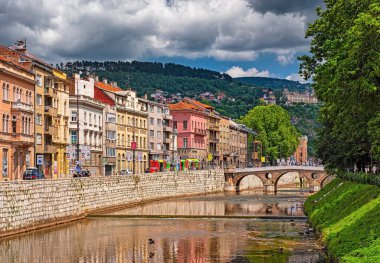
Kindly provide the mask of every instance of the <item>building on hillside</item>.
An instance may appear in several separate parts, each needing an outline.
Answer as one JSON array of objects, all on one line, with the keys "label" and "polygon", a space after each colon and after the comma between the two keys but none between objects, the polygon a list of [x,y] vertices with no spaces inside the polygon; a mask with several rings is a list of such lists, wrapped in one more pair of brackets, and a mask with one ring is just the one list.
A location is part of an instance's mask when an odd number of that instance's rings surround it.
[{"label": "building on hillside", "polygon": [[117,86],[116,82],[108,83],[107,79],[103,79],[103,82],[98,81],[94,82],[96,87],[103,90],[105,93],[115,101],[116,113],[117,138],[116,145],[116,172],[127,169],[136,173],[143,173],[148,167],[148,142],[147,138],[148,126],[148,107],[147,103],[138,99],[135,91],[131,90],[124,90]]},{"label": "building on hillside", "polygon": [[293,155],[293,159],[295,163],[300,164],[307,164],[308,160],[308,149],[307,151],[308,144],[308,140],[307,136],[302,136],[300,139],[299,145],[297,149]]},{"label": "building on hillside", "polygon": [[283,94],[285,98],[286,98],[288,103],[299,103],[314,104],[318,103],[318,100],[315,94],[313,89],[311,92],[306,91],[302,93],[298,92],[291,92],[287,89],[284,89]]},{"label": "building on hillside", "polygon": [[53,142],[53,135],[58,131],[54,124],[57,117],[57,91],[55,88],[54,83],[53,66],[29,52],[24,41],[18,41],[17,43],[9,47],[0,46],[0,54],[19,62],[28,67],[35,75],[35,79],[36,83],[35,88],[35,99],[34,103],[35,119],[34,135],[35,141],[35,155],[31,158],[34,158],[36,166],[43,172],[46,178],[53,178],[53,173],[55,169],[54,165],[56,160],[57,149]]},{"label": "building on hillside", "polygon": [[169,105],[170,112],[173,117],[173,128],[178,131],[178,136],[177,138],[179,159],[183,160],[190,159],[197,159],[193,161],[198,162],[201,166],[205,166],[208,162],[207,158],[208,156],[207,133],[207,123],[208,115],[204,108],[194,103],[190,103],[190,100],[182,100],[184,101]]},{"label": "building on hillside", "polygon": [[15,180],[22,179],[22,175],[27,167],[35,165],[34,160],[34,107],[34,75],[31,70],[19,61],[5,55],[0,55],[0,85],[1,89],[0,98],[0,165],[1,169],[0,176],[0,180]]},{"label": "building on hillside", "polygon": [[[70,170],[73,174],[78,159],[82,169],[87,169],[95,176],[104,175],[103,162],[103,126],[104,128],[103,112],[105,108],[105,104],[94,99],[94,78],[82,79],[78,74],[74,74],[70,88],[69,106],[70,112],[69,126],[70,134],[70,156]],[[78,156],[78,145],[79,147],[79,158]]]},{"label": "building on hillside", "polygon": [[115,101],[109,96],[107,94],[104,90],[100,89],[95,85],[94,88],[94,99],[103,103],[104,103],[105,107],[103,113],[104,126],[103,127],[103,154],[104,174],[107,176],[116,174],[116,135],[117,131],[116,120],[116,112]]},{"label": "building on hillside", "polygon": [[53,134],[53,143],[56,147],[56,157],[53,164],[53,178],[63,178],[69,176],[69,161],[67,158],[66,150],[70,142],[69,139],[69,119],[70,115],[69,108],[69,90],[71,82],[67,77],[66,74],[56,69],[53,69],[54,81],[54,88],[57,93],[57,117],[54,121],[54,126],[57,131],[55,132],[53,128],[48,128]]},{"label": "building on hillside", "polygon": [[[175,164],[175,159],[178,159],[177,153],[176,144],[177,139],[176,130],[173,130],[173,117],[170,113],[167,105],[151,101],[144,99],[139,99],[139,100],[148,104],[148,127],[149,161],[155,161],[160,162],[160,170],[164,170],[170,167],[170,164]],[[164,161],[167,164],[164,168]]]}]

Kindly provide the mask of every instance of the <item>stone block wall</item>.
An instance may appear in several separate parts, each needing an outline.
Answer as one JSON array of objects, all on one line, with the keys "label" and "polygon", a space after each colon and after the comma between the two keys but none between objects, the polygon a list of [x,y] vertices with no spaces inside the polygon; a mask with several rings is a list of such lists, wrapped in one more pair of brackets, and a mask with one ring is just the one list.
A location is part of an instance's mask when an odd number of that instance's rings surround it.
[{"label": "stone block wall", "polygon": [[26,181],[0,182],[0,236],[7,235],[82,218],[88,213],[108,208],[153,200],[179,196],[203,194],[224,191],[224,175],[223,170],[209,170],[205,171],[193,171],[146,174],[140,175],[100,177]]}]

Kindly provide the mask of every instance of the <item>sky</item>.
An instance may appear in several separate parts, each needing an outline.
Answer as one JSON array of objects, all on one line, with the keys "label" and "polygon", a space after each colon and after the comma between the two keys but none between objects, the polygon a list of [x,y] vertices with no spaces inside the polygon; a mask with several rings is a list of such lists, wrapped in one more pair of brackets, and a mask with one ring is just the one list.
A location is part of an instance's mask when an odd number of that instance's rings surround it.
[{"label": "sky", "polygon": [[58,0],[0,0],[0,44],[10,45],[26,37],[28,50],[52,63],[80,60],[124,60],[172,62],[198,68],[204,68],[229,73],[232,77],[255,76],[285,78],[299,81],[297,56],[308,53],[310,40],[304,37],[307,24],[316,18],[315,8],[323,5],[323,0]]}]

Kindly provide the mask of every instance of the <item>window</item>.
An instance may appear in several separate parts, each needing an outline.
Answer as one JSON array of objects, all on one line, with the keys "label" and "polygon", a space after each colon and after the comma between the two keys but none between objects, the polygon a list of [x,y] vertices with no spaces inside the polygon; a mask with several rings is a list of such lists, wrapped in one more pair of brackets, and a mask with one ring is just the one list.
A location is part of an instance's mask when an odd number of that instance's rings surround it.
[{"label": "window", "polygon": [[71,144],[76,144],[77,142],[77,132],[75,131],[71,131]]},{"label": "window", "polygon": [[36,81],[38,86],[42,87],[42,76],[38,74],[36,76]]},{"label": "window", "polygon": [[161,119],[157,119],[157,125],[160,126],[162,125],[162,120]]},{"label": "window", "polygon": [[9,84],[3,83],[3,100],[8,100],[9,98]]},{"label": "window", "polygon": [[160,143],[158,143],[157,146],[157,150],[161,150],[162,148]]},{"label": "window", "polygon": [[106,155],[110,157],[116,157],[116,149],[114,148],[106,148]]},{"label": "window", "polygon": [[[98,125],[101,126],[102,126],[101,117],[99,114],[98,119]],[[124,118],[123,116],[123,120],[124,122]]]},{"label": "window", "polygon": [[116,116],[117,115],[108,113],[107,116],[107,122],[112,123],[116,123]]},{"label": "window", "polygon": [[183,138],[183,148],[187,148],[188,146],[188,138]]},{"label": "window", "polygon": [[84,111],[84,125],[87,125],[87,113],[88,112]]},{"label": "window", "polygon": [[150,112],[154,113],[154,107],[156,106],[151,105],[150,108]]},{"label": "window", "polygon": [[93,114],[89,113],[89,125],[92,126],[92,115]]},{"label": "window", "polygon": [[150,125],[154,125],[154,118],[151,117],[150,120]]},{"label": "window", "polygon": [[154,137],[154,130],[150,130],[149,133],[150,131],[150,137]]},{"label": "window", "polygon": [[37,114],[36,117],[36,124],[38,125],[42,125],[42,115],[41,114]]},{"label": "window", "polygon": [[77,120],[77,112],[76,111],[72,111],[71,114],[71,120],[72,122],[76,122]]},{"label": "window", "polygon": [[177,129],[177,121],[173,121],[173,129]]},{"label": "window", "polygon": [[3,149],[2,160],[2,176],[4,177],[8,177],[8,149]]},{"label": "window", "polygon": [[42,134],[36,134],[36,143],[39,145],[43,144],[42,143]]},{"label": "window", "polygon": [[148,149],[153,150],[154,150],[154,143],[150,143],[150,148]]},{"label": "window", "polygon": [[187,121],[183,121],[183,130],[187,130]]},{"label": "window", "polygon": [[162,132],[161,131],[157,131],[157,138],[161,139],[162,137]]},{"label": "window", "polygon": [[106,133],[107,139],[114,140],[116,139],[116,132],[114,131],[107,130]]},{"label": "window", "polygon": [[158,107],[157,110],[158,113],[162,113],[162,108],[160,107]]},{"label": "window", "polygon": [[37,94],[36,99],[37,105],[41,106],[42,104],[42,96],[39,94]]}]

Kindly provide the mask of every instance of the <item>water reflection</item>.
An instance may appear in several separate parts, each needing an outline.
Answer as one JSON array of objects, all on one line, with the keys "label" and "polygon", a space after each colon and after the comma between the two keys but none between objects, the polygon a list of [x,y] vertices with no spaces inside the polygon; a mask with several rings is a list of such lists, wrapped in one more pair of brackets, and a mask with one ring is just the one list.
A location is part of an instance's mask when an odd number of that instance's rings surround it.
[{"label": "water reflection", "polygon": [[[235,219],[133,219],[100,218],[102,219],[89,219],[61,227],[49,229],[11,238],[0,240],[0,257],[2,263],[14,262],[21,263],[67,263],[91,263],[154,262],[182,263],[197,262],[317,262],[319,255],[319,248],[313,237],[306,234],[308,227],[307,222],[249,220]],[[215,195],[180,199],[155,203],[159,211],[178,213],[188,212],[195,213],[203,213],[246,214],[256,213],[268,204],[277,204],[279,213],[286,211],[288,199],[290,203],[303,200],[291,195],[265,197],[252,193],[234,196]],[[122,211],[123,213],[141,211],[149,213],[154,210],[153,204]],[[261,204],[255,204],[262,197]],[[258,199],[252,201],[253,196]]]},{"label": "water reflection", "polygon": [[302,204],[307,193],[299,192],[295,193],[290,191],[283,191],[276,195],[264,195],[258,191],[245,191],[238,194],[221,194],[204,196],[200,196],[169,200],[164,202],[160,201],[142,205],[126,209],[113,212],[107,214],[124,215],[190,215],[195,216],[199,215],[212,216],[226,216],[230,215],[241,216],[261,216],[265,215],[284,216],[303,216]]}]

